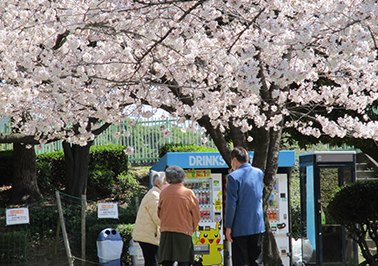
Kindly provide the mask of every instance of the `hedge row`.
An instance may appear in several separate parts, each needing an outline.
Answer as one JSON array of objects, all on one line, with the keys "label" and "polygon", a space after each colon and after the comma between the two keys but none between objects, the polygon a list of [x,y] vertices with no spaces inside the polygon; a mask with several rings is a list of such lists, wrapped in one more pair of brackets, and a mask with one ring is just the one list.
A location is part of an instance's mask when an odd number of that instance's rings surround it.
[{"label": "hedge row", "polygon": [[[120,182],[124,189],[130,189],[132,192],[139,185],[131,176],[127,174],[128,166],[128,157],[123,151],[125,147],[120,145],[109,145],[105,146],[91,146],[89,157],[88,190],[88,197],[93,196],[95,197],[107,195],[113,192],[115,182]],[[47,195],[52,193],[56,190],[64,190],[66,174],[64,151],[53,152],[37,155],[36,160],[38,184],[42,194]],[[13,172],[13,160],[12,151],[0,151],[0,185],[10,185],[12,180]]]}]

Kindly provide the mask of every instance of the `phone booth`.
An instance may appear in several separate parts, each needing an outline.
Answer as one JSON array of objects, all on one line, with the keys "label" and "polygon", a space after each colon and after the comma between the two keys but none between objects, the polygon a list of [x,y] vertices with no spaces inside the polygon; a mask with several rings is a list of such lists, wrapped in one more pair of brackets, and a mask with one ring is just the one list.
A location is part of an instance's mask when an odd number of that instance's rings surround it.
[{"label": "phone booth", "polygon": [[[223,225],[224,205],[226,193],[226,182],[229,168],[220,153],[216,152],[203,152],[199,153],[191,152],[167,152],[156,164],[151,167],[151,170],[160,171],[164,171],[167,167],[175,165],[179,166],[185,170],[187,174],[184,183],[185,186],[193,190],[198,199],[200,207],[201,220],[193,237],[194,249],[195,256],[197,260],[201,257],[203,265],[232,265],[231,260],[231,251],[230,244],[225,239]],[[290,259],[291,249],[289,235],[289,199],[288,182],[291,169],[295,163],[295,151],[280,151],[279,155],[278,172],[274,190],[270,199],[268,209],[270,225],[275,235],[278,248],[285,266],[290,266]],[[253,152],[249,152],[251,161],[253,157]]]},{"label": "phone booth", "polygon": [[305,262],[308,265],[358,265],[358,251],[356,243],[347,235],[345,229],[339,224],[335,224],[330,218],[327,212],[327,206],[336,188],[356,181],[356,155],[355,151],[326,151],[324,152],[315,152],[299,155],[300,169],[301,217],[302,251],[307,244],[303,241],[311,242],[313,251]]}]

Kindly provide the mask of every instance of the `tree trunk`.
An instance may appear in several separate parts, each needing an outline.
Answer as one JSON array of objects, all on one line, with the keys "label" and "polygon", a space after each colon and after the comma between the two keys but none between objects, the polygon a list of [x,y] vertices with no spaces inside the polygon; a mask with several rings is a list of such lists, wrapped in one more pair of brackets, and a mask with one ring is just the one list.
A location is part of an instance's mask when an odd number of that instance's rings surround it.
[{"label": "tree trunk", "polygon": [[378,147],[376,143],[373,144],[369,147],[363,146],[363,147],[356,145],[356,148],[360,148],[362,152],[368,155],[377,162],[378,162]]},{"label": "tree trunk", "polygon": [[[86,195],[88,175],[89,157],[89,152],[92,145],[94,141],[89,141],[86,146],[82,146],[75,144],[69,143],[64,140],[62,144],[64,152],[66,164],[66,193],[81,199],[81,195]],[[104,123],[102,126],[92,131],[95,136],[97,136],[107,129],[111,124],[109,123]],[[92,122],[90,118],[89,124],[94,124],[99,121],[93,121]]]},{"label": "tree trunk", "polygon": [[91,146],[94,142],[90,142],[85,146],[81,146],[76,144],[72,144],[67,142],[63,142],[63,146],[66,164],[66,193],[73,196],[80,198],[82,194],[86,194],[88,174],[89,156],[89,151]]},{"label": "tree trunk", "polygon": [[261,140],[256,141],[256,146],[253,161],[253,165],[263,170],[264,172],[264,182],[263,205],[265,226],[266,230],[264,234],[263,251],[263,260],[265,266],[283,266],[279,251],[273,234],[270,225],[267,213],[269,198],[273,188],[278,166],[278,159],[282,130],[275,131],[271,128],[268,132],[263,128],[259,128],[257,135]]},{"label": "tree trunk", "polygon": [[197,121],[199,125],[205,128],[206,128],[207,132],[211,137],[214,143],[218,149],[223,158],[230,168],[231,166],[231,162],[230,153],[231,151],[230,146],[225,139],[223,133],[218,129],[220,128],[213,128],[208,117],[206,116],[203,117]]},{"label": "tree trunk", "polygon": [[36,156],[35,152],[34,147],[28,149],[24,144],[14,143],[13,146],[13,161],[14,173],[12,181],[12,185],[11,194],[8,204],[10,205],[28,203],[37,201],[43,198],[38,187],[37,180]]}]

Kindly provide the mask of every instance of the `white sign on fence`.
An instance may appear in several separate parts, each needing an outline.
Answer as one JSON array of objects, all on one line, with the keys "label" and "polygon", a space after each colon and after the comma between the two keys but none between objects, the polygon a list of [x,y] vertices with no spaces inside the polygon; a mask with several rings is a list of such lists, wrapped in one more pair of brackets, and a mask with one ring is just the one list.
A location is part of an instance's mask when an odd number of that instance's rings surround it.
[{"label": "white sign on fence", "polygon": [[7,209],[6,212],[6,225],[24,224],[28,224],[29,222],[29,212],[28,208],[13,208],[11,209]]},{"label": "white sign on fence", "polygon": [[118,219],[118,207],[117,203],[99,203],[98,206],[98,218],[111,218]]}]

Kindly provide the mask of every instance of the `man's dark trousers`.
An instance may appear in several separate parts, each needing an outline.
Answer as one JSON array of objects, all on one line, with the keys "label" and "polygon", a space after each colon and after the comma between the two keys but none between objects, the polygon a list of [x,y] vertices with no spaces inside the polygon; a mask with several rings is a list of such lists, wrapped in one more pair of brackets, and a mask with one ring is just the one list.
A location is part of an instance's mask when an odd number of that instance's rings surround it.
[{"label": "man's dark trousers", "polygon": [[254,266],[263,266],[263,254],[262,250],[263,242],[263,233],[259,233],[261,234],[256,234],[244,236],[236,237],[232,237],[233,241],[232,246],[232,260],[233,266],[247,266],[245,265]]}]

